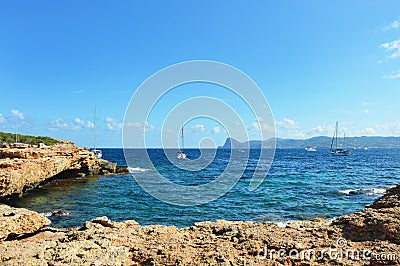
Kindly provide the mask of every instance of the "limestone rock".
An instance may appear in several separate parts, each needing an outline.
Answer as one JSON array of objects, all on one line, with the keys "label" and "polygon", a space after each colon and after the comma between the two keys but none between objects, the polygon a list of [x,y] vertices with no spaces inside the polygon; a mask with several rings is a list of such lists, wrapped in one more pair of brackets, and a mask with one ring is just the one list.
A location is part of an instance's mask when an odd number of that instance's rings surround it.
[{"label": "limestone rock", "polygon": [[0,204],[0,241],[9,238],[22,236],[34,233],[44,227],[49,225],[52,222],[44,216],[32,211],[26,209],[20,208],[13,208],[3,204]]},{"label": "limestone rock", "polygon": [[[273,224],[223,220],[199,222],[188,228],[179,229],[174,226],[150,225],[141,227],[136,221],[114,222],[105,217],[99,217],[85,223],[83,227],[64,230],[37,230],[45,225],[41,219],[37,222],[31,212],[26,217],[21,214],[24,210],[1,206],[3,215],[0,220],[10,219],[0,225],[1,236],[8,241],[0,242],[0,265],[63,265],[67,264],[80,265],[400,265],[400,215],[399,200],[400,192],[398,186],[389,191],[381,198],[368,207],[364,211],[340,217],[331,223],[321,219],[310,221],[291,221],[286,228],[281,228]],[[9,238],[10,232],[25,237],[22,239]],[[355,256],[354,251],[360,252],[361,256]],[[15,227],[7,224],[13,220]],[[366,258],[361,255],[366,251],[368,252]],[[328,250],[335,250],[329,256]],[[339,251],[343,254],[340,258]]]},{"label": "limestone rock", "polygon": [[400,244],[400,185],[397,185],[386,192],[383,197],[379,198],[372,204],[368,206],[364,211],[340,217],[333,222],[333,225],[338,226],[342,230],[345,237],[353,240],[354,241],[367,241],[384,240],[395,243]]},{"label": "limestone rock", "polygon": [[77,147],[71,144],[65,144],[39,148],[34,147],[21,149],[15,148],[0,148],[0,197],[5,197],[13,195],[19,195],[26,191],[35,187],[42,183],[52,179],[61,178],[67,178],[75,176],[79,176],[94,175],[106,173],[115,172],[116,165],[105,160],[100,160],[96,159],[93,153],[84,148]]}]

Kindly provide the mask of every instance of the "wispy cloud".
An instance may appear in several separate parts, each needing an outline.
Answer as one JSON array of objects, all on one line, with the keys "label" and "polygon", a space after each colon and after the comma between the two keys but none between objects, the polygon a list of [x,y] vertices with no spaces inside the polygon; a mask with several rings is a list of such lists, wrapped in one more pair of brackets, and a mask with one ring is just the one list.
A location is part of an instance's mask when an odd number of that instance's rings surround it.
[{"label": "wispy cloud", "polygon": [[391,55],[390,53],[389,58],[395,58],[400,57],[400,39],[398,39],[393,41],[384,43],[381,44],[380,47],[381,48],[385,49],[386,52],[391,52]]},{"label": "wispy cloud", "polygon": [[384,31],[387,31],[393,29],[398,29],[400,26],[400,22],[399,20],[395,20],[388,25],[383,28]]},{"label": "wispy cloud", "polygon": [[374,128],[370,127],[366,128],[365,127],[364,132],[368,135],[376,135],[376,132]]},{"label": "wispy cloud", "polygon": [[154,125],[153,125],[147,121],[145,121],[144,126],[144,130],[147,131],[152,131],[154,129]]},{"label": "wispy cloud", "polygon": [[392,72],[391,74],[387,74],[383,75],[383,78],[386,79],[399,79],[400,77],[400,70],[396,71],[398,72]]},{"label": "wispy cloud", "polygon": [[120,120],[113,118],[109,117],[106,117],[105,121],[106,123],[106,129],[112,131],[121,130],[123,126],[123,124]]},{"label": "wispy cloud", "polygon": [[12,109],[11,112],[11,113],[13,117],[14,118],[19,120],[23,120],[25,119],[25,115],[20,111],[16,109]]},{"label": "wispy cloud", "polygon": [[362,112],[365,113],[369,113],[369,109],[363,109]]},{"label": "wispy cloud", "polygon": [[285,118],[282,120],[277,122],[276,125],[283,128],[290,129],[298,128],[299,127],[298,123],[291,119]]},{"label": "wispy cloud", "polygon": [[5,116],[4,118],[3,114],[0,113],[0,123],[5,123],[6,121]]},{"label": "wispy cloud", "polygon": [[191,126],[191,128],[192,132],[197,133],[203,132],[207,129],[206,128],[203,124],[199,124]]},{"label": "wispy cloud", "polygon": [[[154,125],[147,121],[143,122],[145,123],[135,122],[127,122],[126,120],[125,125],[125,127],[131,128],[135,128],[139,130],[143,130],[147,132],[150,131],[152,131],[155,127]],[[111,130],[111,129],[115,130],[117,129],[121,129],[123,125],[123,123],[117,120],[111,118],[107,118],[107,128]]]},{"label": "wispy cloud", "polygon": [[222,132],[220,127],[217,126],[213,128],[211,132],[215,134],[220,134]]},{"label": "wispy cloud", "polygon": [[86,121],[79,118],[75,118],[75,119],[71,121],[61,118],[57,118],[59,119],[52,120],[49,125],[48,129],[52,131],[78,131],[78,130],[94,128],[94,123],[90,121]]},{"label": "wispy cloud", "polygon": [[86,91],[84,90],[75,90],[77,91],[72,91],[73,94],[78,94],[83,93]]}]

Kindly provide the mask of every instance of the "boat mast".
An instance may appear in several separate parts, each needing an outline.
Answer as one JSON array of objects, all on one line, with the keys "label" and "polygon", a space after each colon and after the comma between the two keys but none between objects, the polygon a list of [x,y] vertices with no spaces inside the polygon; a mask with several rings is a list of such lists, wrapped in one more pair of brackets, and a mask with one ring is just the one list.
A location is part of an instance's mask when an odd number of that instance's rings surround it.
[{"label": "boat mast", "polygon": [[333,145],[335,137],[335,130],[334,132],[331,143],[331,153],[333,149]]},{"label": "boat mast", "polygon": [[338,121],[336,121],[336,127],[335,131],[336,139],[336,150],[338,147]]},{"label": "boat mast", "polygon": [[182,127],[181,131],[181,135],[182,149],[182,154],[184,151],[184,128]]},{"label": "boat mast", "polygon": [[95,104],[94,111],[94,150],[96,150],[96,106]]},{"label": "boat mast", "polygon": [[344,134],[344,139],[343,148],[345,148],[346,147],[345,142],[345,131]]}]

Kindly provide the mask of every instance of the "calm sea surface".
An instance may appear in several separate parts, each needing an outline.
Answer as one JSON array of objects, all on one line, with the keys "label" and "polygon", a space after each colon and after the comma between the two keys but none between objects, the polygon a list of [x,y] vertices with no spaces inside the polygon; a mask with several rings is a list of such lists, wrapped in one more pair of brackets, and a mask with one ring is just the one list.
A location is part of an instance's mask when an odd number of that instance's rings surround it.
[{"label": "calm sea surface", "polygon": [[[316,217],[331,218],[362,210],[366,204],[370,204],[388,188],[400,182],[400,149],[383,149],[353,150],[351,156],[345,157],[331,156],[328,149],[321,149],[314,152],[309,152],[302,149],[283,149],[277,151],[271,168],[263,183],[254,191],[250,192],[247,187],[257,164],[258,151],[251,151],[247,167],[240,180],[226,195],[212,202],[194,207],[183,207],[172,205],[159,201],[148,194],[139,186],[131,175],[103,176],[84,178],[74,178],[54,181],[27,193],[23,197],[4,202],[12,206],[28,208],[47,215],[56,210],[62,210],[70,214],[65,216],[49,216],[55,227],[80,226],[84,221],[101,216],[107,216],[114,221],[135,220],[143,225],[154,224],[175,225],[179,227],[191,226],[194,222],[219,219],[265,221],[281,223],[291,219],[311,219]],[[185,185],[203,184],[210,181],[221,174],[229,160],[230,152],[226,150],[218,150],[214,159],[208,167],[200,171],[187,171],[177,168],[168,161],[162,150],[150,148],[149,155],[158,171],[168,177],[171,181]],[[142,175],[150,177],[155,173],[140,160],[143,150],[130,150],[133,160],[131,165],[132,175]],[[103,158],[126,166],[123,149],[103,149]],[[185,152],[190,159],[199,157],[200,151],[196,149],[189,149]]]}]

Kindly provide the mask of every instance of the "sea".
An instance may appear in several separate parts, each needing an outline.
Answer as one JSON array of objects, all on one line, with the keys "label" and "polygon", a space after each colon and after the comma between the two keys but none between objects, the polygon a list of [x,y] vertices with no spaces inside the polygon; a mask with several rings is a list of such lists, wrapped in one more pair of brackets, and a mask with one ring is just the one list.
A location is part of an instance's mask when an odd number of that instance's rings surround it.
[{"label": "sea", "polygon": [[[150,178],[158,171],[173,182],[183,185],[195,185],[207,183],[216,178],[223,172],[229,162],[236,159],[231,157],[229,150],[212,150],[185,149],[188,159],[180,163],[195,166],[204,162],[197,160],[208,152],[214,156],[208,166],[198,171],[180,169],[166,157],[166,153],[162,149],[134,150],[127,151],[136,159],[129,163],[131,173],[122,175],[78,177],[52,181],[26,193],[22,197],[14,198],[2,202],[12,206],[27,208],[46,215],[52,222],[52,227],[63,227],[82,226],[85,221],[105,215],[114,221],[134,220],[143,225],[157,224],[178,226],[179,228],[192,226],[197,221],[234,220],[274,223],[284,227],[288,220],[307,220],[316,218],[333,219],[339,216],[363,210],[366,205],[370,204],[383,194],[385,190],[400,183],[400,149],[371,149],[353,149],[350,156],[332,156],[327,149],[318,149],[314,153],[303,149],[277,149],[269,171],[260,186],[253,191],[249,191],[249,183],[259,160],[260,150],[250,150],[246,168],[239,180],[227,193],[214,201],[194,206],[180,206],[166,203],[147,193],[136,181],[135,177]],[[127,165],[123,149],[102,149],[104,159],[115,162],[119,165]],[[147,153],[155,168],[146,167],[143,154]],[[63,211],[62,215],[53,215],[57,211]]]}]

